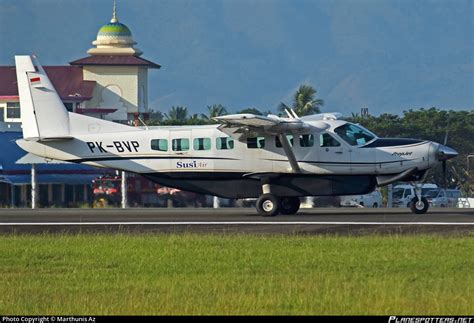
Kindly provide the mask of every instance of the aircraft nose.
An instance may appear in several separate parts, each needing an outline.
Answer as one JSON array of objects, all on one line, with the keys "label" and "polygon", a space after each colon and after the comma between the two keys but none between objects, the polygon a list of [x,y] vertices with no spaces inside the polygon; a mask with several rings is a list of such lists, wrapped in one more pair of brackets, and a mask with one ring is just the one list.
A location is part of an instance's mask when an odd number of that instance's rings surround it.
[{"label": "aircraft nose", "polygon": [[437,155],[438,161],[443,161],[456,157],[458,154],[459,153],[455,150],[447,146],[443,145],[440,144],[438,150]]}]

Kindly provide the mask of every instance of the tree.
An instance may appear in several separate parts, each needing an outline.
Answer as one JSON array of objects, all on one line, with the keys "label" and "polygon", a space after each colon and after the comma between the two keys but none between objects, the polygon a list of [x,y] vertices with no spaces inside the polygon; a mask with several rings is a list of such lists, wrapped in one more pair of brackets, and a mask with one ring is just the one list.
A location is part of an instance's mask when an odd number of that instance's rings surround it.
[{"label": "tree", "polygon": [[188,112],[187,107],[179,106],[172,106],[168,114],[165,114],[166,122],[166,124],[172,124],[181,125],[186,123],[188,116]]},{"label": "tree", "polygon": [[227,114],[227,110],[223,105],[219,104],[214,104],[210,106],[207,106],[208,112],[208,114],[201,114],[201,118],[205,120],[213,122],[212,118],[220,116]]},{"label": "tree", "polygon": [[[316,89],[311,86],[307,85],[301,85],[294,95],[293,100],[291,107],[296,113],[299,116],[309,115],[313,114],[320,113],[320,107],[324,106],[324,101],[321,99],[316,99]],[[290,107],[283,102],[279,105],[278,109],[281,113],[285,113],[285,109],[290,109]]]}]

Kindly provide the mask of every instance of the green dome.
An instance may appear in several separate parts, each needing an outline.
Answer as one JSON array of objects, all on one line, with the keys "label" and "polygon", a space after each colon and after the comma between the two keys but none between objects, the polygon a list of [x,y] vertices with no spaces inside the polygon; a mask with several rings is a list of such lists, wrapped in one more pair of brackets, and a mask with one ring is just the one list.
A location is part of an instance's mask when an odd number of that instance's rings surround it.
[{"label": "green dome", "polygon": [[117,22],[111,22],[106,25],[102,26],[99,30],[97,36],[103,36],[122,37],[120,36],[131,37],[132,35],[130,29],[125,25],[121,23]]}]

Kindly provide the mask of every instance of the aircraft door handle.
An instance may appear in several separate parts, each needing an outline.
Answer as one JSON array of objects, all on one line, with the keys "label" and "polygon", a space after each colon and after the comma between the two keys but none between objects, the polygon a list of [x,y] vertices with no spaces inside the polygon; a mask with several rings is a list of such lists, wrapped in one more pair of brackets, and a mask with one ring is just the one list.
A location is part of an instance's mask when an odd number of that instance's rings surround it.
[{"label": "aircraft door handle", "polygon": [[334,153],[338,154],[342,154],[344,152],[340,151],[337,151]]}]

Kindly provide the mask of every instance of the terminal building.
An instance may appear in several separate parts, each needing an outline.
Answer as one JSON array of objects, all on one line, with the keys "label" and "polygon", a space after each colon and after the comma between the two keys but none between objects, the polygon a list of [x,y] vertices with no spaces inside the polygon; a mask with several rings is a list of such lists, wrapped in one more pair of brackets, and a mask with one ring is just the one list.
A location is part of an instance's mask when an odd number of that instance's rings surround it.
[{"label": "terminal building", "polygon": [[[44,66],[45,70],[55,87],[65,106],[69,111],[112,121],[137,125],[139,118],[147,119],[148,97],[148,69],[159,69],[160,65],[143,58],[140,50],[135,47],[136,43],[129,28],[118,20],[114,6],[112,18],[109,23],[100,28],[92,48],[87,51],[88,56],[75,60],[64,66]],[[77,206],[81,203],[90,203],[92,191],[90,186],[94,178],[114,171],[73,164],[51,162],[28,154],[16,145],[15,140],[21,137],[21,115],[16,77],[15,66],[0,66],[0,206],[29,206],[32,164],[34,164],[39,186],[39,206]],[[150,183],[140,184],[152,187]]]}]

